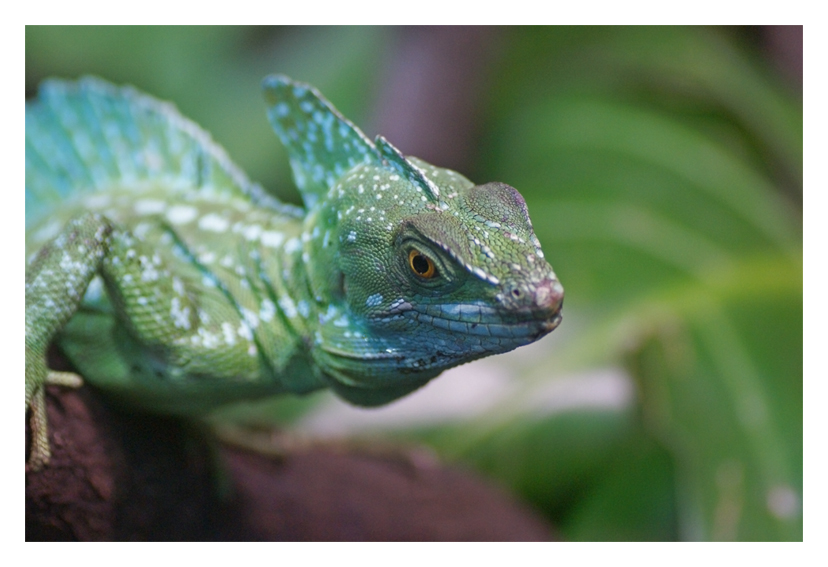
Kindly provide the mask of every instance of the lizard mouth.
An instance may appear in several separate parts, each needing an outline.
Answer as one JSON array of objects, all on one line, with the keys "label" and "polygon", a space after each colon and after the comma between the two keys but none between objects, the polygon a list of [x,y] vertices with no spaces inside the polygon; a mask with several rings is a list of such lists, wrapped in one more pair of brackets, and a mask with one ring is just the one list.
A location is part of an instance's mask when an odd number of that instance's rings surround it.
[{"label": "lizard mouth", "polygon": [[369,348],[361,341],[357,341],[359,349],[347,344],[324,344],[320,350],[320,362],[337,380],[343,387],[362,389],[377,387],[407,387],[423,383],[448,368],[493,354],[506,352],[538,340],[556,328],[562,320],[560,303],[540,309],[493,307],[482,302],[457,304],[421,304],[416,307],[408,303],[396,306],[393,319],[387,316],[376,319],[373,324],[381,325],[390,323],[397,327],[404,319],[420,327],[428,339],[415,345],[412,336],[420,336],[408,330],[404,332],[377,329],[369,341],[373,343]]},{"label": "lizard mouth", "polygon": [[[360,388],[375,386],[385,386],[391,381],[397,384],[414,383],[435,376],[445,369],[493,354],[507,352],[540,339],[558,327],[562,319],[562,294],[546,294],[534,293],[534,300],[493,305],[484,301],[463,303],[411,303],[404,301],[396,302],[385,312],[372,314],[371,321],[372,330],[359,340],[352,338],[326,341],[321,348],[324,365],[343,385]],[[422,335],[425,340],[415,340]]]},{"label": "lizard mouth", "polygon": [[509,350],[534,341],[548,334],[558,326],[562,319],[561,311],[562,301],[558,301],[553,305],[546,305],[540,308],[501,309],[480,304],[468,304],[430,305],[412,309],[405,314],[421,324],[426,324],[449,333],[477,338],[484,343],[498,343]]},{"label": "lizard mouth", "polygon": [[535,338],[537,339],[541,338],[555,329],[559,326],[562,320],[562,313],[560,309],[549,319],[545,320],[540,323],[540,334]]}]

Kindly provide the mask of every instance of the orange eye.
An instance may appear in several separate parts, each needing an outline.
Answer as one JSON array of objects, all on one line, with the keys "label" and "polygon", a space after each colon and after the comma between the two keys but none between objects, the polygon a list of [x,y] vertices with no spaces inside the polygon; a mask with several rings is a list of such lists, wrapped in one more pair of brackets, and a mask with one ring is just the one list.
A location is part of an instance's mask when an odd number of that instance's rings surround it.
[{"label": "orange eye", "polygon": [[436,270],[433,261],[416,250],[412,249],[409,254],[409,267],[419,276],[425,278],[433,278],[436,274]]}]

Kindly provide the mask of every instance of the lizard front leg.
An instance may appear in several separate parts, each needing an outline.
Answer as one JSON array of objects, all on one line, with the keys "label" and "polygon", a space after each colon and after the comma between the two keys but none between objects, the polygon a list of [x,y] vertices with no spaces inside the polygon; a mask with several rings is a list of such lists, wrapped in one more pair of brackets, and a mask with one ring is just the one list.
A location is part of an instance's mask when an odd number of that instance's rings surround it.
[{"label": "lizard front leg", "polygon": [[32,448],[27,467],[35,471],[48,462],[50,455],[47,432],[45,397],[45,385],[50,384],[80,386],[80,377],[73,373],[50,371],[46,364],[46,351],[53,337],[66,323],[76,311],[90,282],[97,272],[109,246],[112,232],[112,224],[100,215],[86,214],[69,222],[62,233],[42,247],[26,268],[26,333],[25,342],[26,364],[26,409],[31,408]]},{"label": "lizard front leg", "polygon": [[[261,375],[260,359],[253,329],[241,314],[241,309],[216,279],[204,283],[202,276],[194,277],[192,264],[176,264],[171,257],[164,258],[155,247],[137,239],[128,231],[101,215],[86,214],[71,221],[55,239],[42,248],[27,269],[26,338],[26,406],[32,410],[33,444],[28,466],[35,471],[49,460],[44,388],[49,383],[79,383],[76,375],[51,371],[46,367],[45,356],[48,345],[78,309],[90,281],[98,274],[102,279],[119,326],[126,330],[142,361],[152,361],[154,368],[179,385],[192,381],[207,381],[213,384],[229,381],[245,384],[256,384]],[[93,382],[104,389],[115,377],[108,377],[105,369]],[[139,367],[131,380],[141,381],[143,376]]]}]

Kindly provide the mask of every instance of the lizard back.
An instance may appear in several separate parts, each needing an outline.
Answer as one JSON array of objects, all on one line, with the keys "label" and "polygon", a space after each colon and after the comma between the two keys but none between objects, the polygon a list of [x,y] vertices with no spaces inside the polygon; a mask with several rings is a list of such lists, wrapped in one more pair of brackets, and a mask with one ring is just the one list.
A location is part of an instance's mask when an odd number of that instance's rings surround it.
[{"label": "lizard back", "polygon": [[114,190],[142,191],[148,187],[163,187],[168,190],[183,189],[203,193],[206,197],[220,195],[245,199],[259,207],[269,208],[294,217],[302,216],[300,210],[281,203],[245,175],[203,129],[181,115],[171,103],[163,102],[129,87],[117,87],[94,77],[87,77],[77,81],[48,80],[41,85],[37,99],[26,104],[26,228],[39,224],[55,207],[81,201],[93,193]]}]

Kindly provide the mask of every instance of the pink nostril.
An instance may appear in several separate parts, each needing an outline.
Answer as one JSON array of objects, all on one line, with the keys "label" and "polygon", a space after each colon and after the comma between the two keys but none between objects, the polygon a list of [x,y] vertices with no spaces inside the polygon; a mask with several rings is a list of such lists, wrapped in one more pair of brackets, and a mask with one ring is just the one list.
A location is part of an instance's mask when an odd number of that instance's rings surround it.
[{"label": "pink nostril", "polygon": [[562,285],[556,280],[545,280],[535,287],[535,303],[538,308],[557,311],[561,306],[563,301],[564,293]]}]

